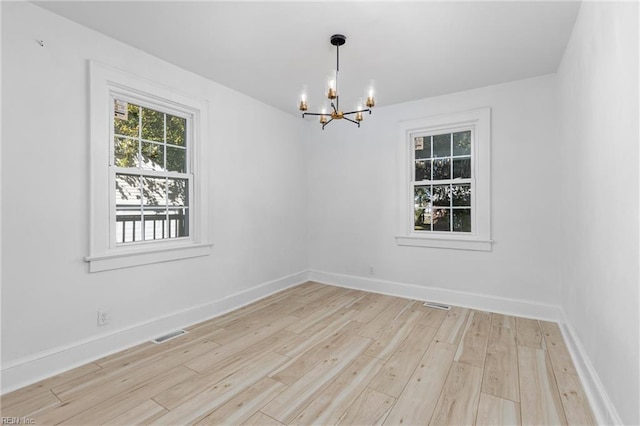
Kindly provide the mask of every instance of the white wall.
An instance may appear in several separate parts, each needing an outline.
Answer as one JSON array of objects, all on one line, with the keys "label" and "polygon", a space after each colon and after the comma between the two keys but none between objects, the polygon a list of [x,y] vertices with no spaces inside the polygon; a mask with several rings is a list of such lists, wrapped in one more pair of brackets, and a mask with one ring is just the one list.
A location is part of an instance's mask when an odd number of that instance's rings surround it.
[{"label": "white wall", "polygon": [[[534,303],[557,305],[559,297],[558,283],[559,279],[557,236],[560,227],[558,207],[559,199],[558,183],[559,171],[555,100],[555,75],[531,79],[375,109],[371,116],[366,116],[360,129],[348,123],[331,123],[323,132],[318,125],[311,134],[309,157],[309,176],[310,269],[319,271],[429,287],[523,300]],[[491,179],[492,237],[495,243],[491,252],[397,246],[394,238],[397,234],[398,204],[397,189],[400,176],[396,159],[400,145],[398,126],[399,121],[469,110],[490,106],[492,113]],[[369,266],[374,266],[374,275],[369,274]]]},{"label": "white wall", "polygon": [[562,268],[562,306],[622,421],[630,425],[640,424],[639,407],[639,308],[638,169],[639,116],[638,99],[638,3],[583,2],[573,32],[558,73],[558,92],[561,156],[561,174]]},{"label": "white wall", "polygon": [[[2,3],[2,207],[2,360],[4,368],[35,357],[184,310],[188,310],[307,269],[305,151],[306,126],[303,121],[81,26],[28,3]],[[211,204],[209,218],[214,244],[211,256],[91,274],[83,258],[88,252],[88,58],[158,81],[169,81],[176,90],[210,101],[209,175]],[[97,309],[111,308],[113,318],[111,326],[96,327]],[[45,48],[36,43],[37,38],[45,41]]]}]

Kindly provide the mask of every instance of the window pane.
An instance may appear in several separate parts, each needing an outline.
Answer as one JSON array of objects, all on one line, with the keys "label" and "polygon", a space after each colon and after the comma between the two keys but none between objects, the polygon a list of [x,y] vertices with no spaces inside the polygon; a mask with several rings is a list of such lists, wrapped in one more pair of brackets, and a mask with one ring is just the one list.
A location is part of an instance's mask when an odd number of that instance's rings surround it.
[{"label": "window pane", "polygon": [[141,151],[142,155],[141,160],[137,166],[143,169],[160,171],[164,169],[164,145],[153,143],[145,142],[141,142]]},{"label": "window pane", "polygon": [[164,142],[164,114],[158,111],[142,107],[142,138],[148,140]]},{"label": "window pane", "polygon": [[458,132],[453,134],[453,156],[464,155],[471,155],[471,131],[465,131],[463,132]]},{"label": "window pane", "polygon": [[421,160],[415,162],[415,181],[430,180],[431,178],[431,160]]},{"label": "window pane", "polygon": [[467,184],[468,185],[453,185],[452,190],[452,196],[453,206],[471,206],[471,186]]},{"label": "window pane", "polygon": [[182,208],[178,209],[169,209],[168,238],[184,237],[189,235],[188,208]]},{"label": "window pane", "polygon": [[414,189],[414,203],[416,208],[421,207],[431,207],[431,191],[430,186],[416,186]]},{"label": "window pane", "polygon": [[168,178],[168,204],[174,206],[188,206],[188,179],[178,179]]},{"label": "window pane", "polygon": [[432,218],[433,224],[433,231],[450,231],[450,215],[451,209],[434,209]]},{"label": "window pane", "polygon": [[419,231],[431,231],[431,208],[415,208],[414,213],[414,230]]},{"label": "window pane", "polygon": [[167,143],[181,146],[185,146],[186,136],[186,119],[179,117],[167,115]]},{"label": "window pane", "polygon": [[471,158],[453,158],[453,178],[471,178]]},{"label": "window pane", "polygon": [[416,159],[425,158],[431,158],[431,137],[418,137],[414,139],[414,143],[415,157]]},{"label": "window pane", "polygon": [[136,167],[136,159],[138,152],[138,141],[130,139],[122,138],[115,138],[114,151],[114,165],[118,167]]},{"label": "window pane", "polygon": [[453,232],[471,232],[471,209],[453,209]]},{"label": "window pane", "polygon": [[186,172],[186,150],[182,148],[167,145],[166,149],[167,151],[167,162],[166,166],[168,171]]},{"label": "window pane", "polygon": [[433,136],[433,157],[444,157],[451,156],[451,134],[445,134],[441,135],[437,135]]},{"label": "window pane", "polygon": [[433,185],[432,201],[434,206],[450,206],[450,185]]},{"label": "window pane", "polygon": [[116,243],[124,243],[142,240],[142,223],[140,211],[138,210],[116,209]]},{"label": "window pane", "polygon": [[115,174],[115,184],[116,188],[115,195],[116,207],[124,206],[141,206],[140,176],[121,174]]},{"label": "window pane", "polygon": [[167,210],[164,208],[160,209],[144,209],[144,240],[151,240],[167,238]]},{"label": "window pane", "polygon": [[139,106],[129,103],[127,107],[127,119],[119,118],[114,114],[114,133],[117,135],[122,135],[129,136],[137,138],[139,137]]},{"label": "window pane", "polygon": [[143,192],[143,204],[149,206],[166,206],[167,201],[167,187],[166,178],[157,178],[142,176]]},{"label": "window pane", "polygon": [[433,180],[437,180],[450,179],[451,177],[451,161],[450,157],[445,159],[433,159]]}]

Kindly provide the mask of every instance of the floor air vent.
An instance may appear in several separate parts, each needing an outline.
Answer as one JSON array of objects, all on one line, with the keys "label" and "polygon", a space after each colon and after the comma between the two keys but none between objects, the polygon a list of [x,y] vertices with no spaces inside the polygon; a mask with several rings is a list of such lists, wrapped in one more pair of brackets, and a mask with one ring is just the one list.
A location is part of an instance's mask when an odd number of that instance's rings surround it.
[{"label": "floor air vent", "polygon": [[187,331],[183,330],[179,330],[167,334],[152,340],[151,342],[158,344],[163,343],[169,340],[179,336],[187,333]]},{"label": "floor air vent", "polygon": [[422,305],[424,306],[437,309],[446,310],[448,310],[447,311],[451,309],[451,306],[443,304],[432,302],[426,302]]}]

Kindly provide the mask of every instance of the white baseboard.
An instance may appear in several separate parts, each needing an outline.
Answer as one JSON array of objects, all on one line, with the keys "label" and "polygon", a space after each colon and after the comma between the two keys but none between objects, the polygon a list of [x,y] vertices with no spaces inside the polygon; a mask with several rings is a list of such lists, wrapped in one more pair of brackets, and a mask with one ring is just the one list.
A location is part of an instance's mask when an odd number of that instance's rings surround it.
[{"label": "white baseboard", "polygon": [[223,298],[136,324],[105,334],[64,346],[55,348],[3,364],[0,372],[2,380],[2,394],[28,385],[111,354],[150,340],[166,333],[216,317],[285,289],[308,281],[308,272],[304,271],[258,285]]},{"label": "white baseboard", "polygon": [[574,328],[568,321],[563,313],[563,320],[559,322],[562,333],[581,381],[583,387],[593,411],[597,425],[623,425],[623,424],[602,383],[585,350],[583,345]]},{"label": "white baseboard", "polygon": [[309,280],[333,285],[412,299],[436,302],[498,313],[551,321],[557,322],[561,320],[561,311],[559,306],[550,305],[521,300],[446,289],[374,279],[362,277],[323,272],[311,270],[309,274]]}]

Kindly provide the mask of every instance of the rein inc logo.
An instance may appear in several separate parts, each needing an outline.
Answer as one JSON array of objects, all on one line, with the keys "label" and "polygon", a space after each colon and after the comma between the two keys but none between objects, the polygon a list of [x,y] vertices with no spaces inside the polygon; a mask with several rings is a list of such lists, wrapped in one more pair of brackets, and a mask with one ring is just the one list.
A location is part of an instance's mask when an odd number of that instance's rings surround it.
[{"label": "rein inc logo", "polygon": [[35,419],[27,417],[10,417],[2,416],[0,419],[0,424],[5,425],[32,425],[36,424]]}]

